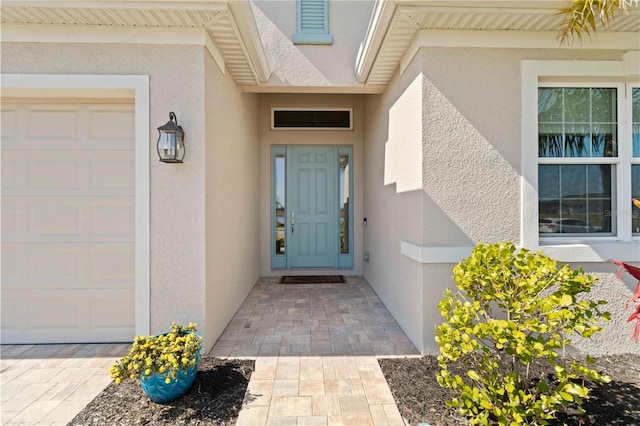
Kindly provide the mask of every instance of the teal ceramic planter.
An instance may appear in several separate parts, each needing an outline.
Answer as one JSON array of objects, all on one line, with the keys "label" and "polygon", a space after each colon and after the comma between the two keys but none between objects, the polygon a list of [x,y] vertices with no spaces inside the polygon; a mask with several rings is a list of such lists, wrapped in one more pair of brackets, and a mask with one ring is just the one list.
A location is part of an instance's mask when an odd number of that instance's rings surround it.
[{"label": "teal ceramic planter", "polygon": [[176,378],[169,383],[165,383],[166,373],[155,373],[147,377],[140,377],[140,384],[145,394],[153,401],[157,403],[166,403],[174,400],[186,394],[192,385],[195,379],[200,356],[199,350],[196,354],[196,364],[192,367],[185,371],[181,370],[178,374]]}]

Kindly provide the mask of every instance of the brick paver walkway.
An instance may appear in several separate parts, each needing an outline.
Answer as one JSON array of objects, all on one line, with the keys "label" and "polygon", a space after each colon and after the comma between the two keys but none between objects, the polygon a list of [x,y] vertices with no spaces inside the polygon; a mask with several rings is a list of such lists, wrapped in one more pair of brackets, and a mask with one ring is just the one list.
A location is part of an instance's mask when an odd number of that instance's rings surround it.
[{"label": "brick paver walkway", "polygon": [[211,352],[213,356],[250,358],[256,360],[256,368],[251,378],[238,421],[238,426],[284,425],[405,425],[377,361],[377,357],[394,356],[417,356],[418,352],[366,282],[360,277],[349,277],[346,284],[279,285],[276,278],[261,278],[247,298]]},{"label": "brick paver walkway", "polygon": [[[264,425],[404,425],[402,419],[377,361],[377,357],[400,356],[418,356],[417,351],[364,279],[360,277],[347,277],[347,284],[279,285],[276,278],[261,278],[246,299],[211,352],[212,356],[255,359],[256,367],[250,380],[237,425],[259,426]],[[111,382],[108,371],[111,364],[127,352],[129,344],[79,344],[75,345],[2,345],[1,350],[1,366],[0,383],[1,405],[0,417],[2,425],[65,425],[89,402]]]}]

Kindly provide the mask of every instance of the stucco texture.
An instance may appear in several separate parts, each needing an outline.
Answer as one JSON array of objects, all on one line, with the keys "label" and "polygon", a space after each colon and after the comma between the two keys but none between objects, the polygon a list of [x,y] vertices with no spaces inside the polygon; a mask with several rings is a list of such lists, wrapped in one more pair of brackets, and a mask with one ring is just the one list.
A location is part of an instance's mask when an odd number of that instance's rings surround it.
[{"label": "stucco texture", "polygon": [[383,95],[369,95],[365,97],[365,127],[364,168],[365,174],[364,197],[365,201],[364,212],[368,224],[364,231],[364,251],[370,257],[363,267],[363,275],[417,348],[422,351],[424,322],[422,265],[400,254],[400,244],[403,239],[421,245],[423,230],[422,211],[424,194],[421,187],[422,177],[422,135],[421,108],[423,96],[422,91],[422,74],[419,61],[414,61],[403,75],[395,77]]},{"label": "stucco texture", "polygon": [[329,31],[333,36],[333,45],[292,44],[293,35],[297,32],[296,17],[297,1],[253,0],[252,5],[258,28],[267,52],[272,59],[273,73],[266,86],[280,86],[319,87],[330,88],[359,86],[352,68],[363,36],[366,32],[374,2],[370,0],[345,0],[329,2]]},{"label": "stucco texture", "polygon": [[[205,350],[212,346],[258,278],[259,247],[255,237],[258,233],[258,145],[256,139],[256,95],[241,94],[228,73],[223,75],[203,46],[2,43],[2,73],[60,74],[104,74],[150,75],[150,242],[150,326],[152,334],[166,331],[174,320],[182,323],[199,322],[199,332],[205,337]],[[156,143],[158,135],[156,128],[168,121],[170,111],[174,111],[185,132],[186,155],[183,164],[167,164],[157,161]],[[235,226],[228,225],[231,217]]]},{"label": "stucco texture", "polygon": [[423,245],[432,246],[472,245],[481,240],[485,243],[506,240],[519,244],[520,237],[521,88],[520,79],[520,65],[522,60],[533,59],[539,60],[554,59],[572,60],[585,59],[621,59],[621,52],[514,49],[423,48],[414,60],[421,61],[424,78],[423,118],[424,122],[424,163],[423,186],[425,194]]},{"label": "stucco texture", "polygon": [[215,343],[259,277],[260,246],[258,237],[260,224],[259,219],[260,203],[258,167],[259,163],[259,145],[257,139],[257,94],[240,93],[229,73],[223,75],[211,57],[205,53],[205,100],[204,117],[206,129],[206,176],[205,212],[206,230],[206,300],[207,342]]},{"label": "stucco texture", "polygon": [[595,275],[599,280],[592,289],[589,297],[595,300],[603,300],[608,303],[603,308],[611,314],[611,320],[599,323],[605,330],[589,339],[572,338],[573,345],[571,349],[580,353],[594,356],[623,353],[629,353],[640,354],[640,344],[630,340],[630,333],[635,322],[626,322],[632,311],[633,304],[629,305],[629,310],[625,310],[625,305],[633,294],[633,290],[637,281],[624,271],[621,275],[621,280],[617,279],[615,275],[616,265],[608,263],[599,264],[592,263],[579,265],[570,265],[574,268],[582,267],[586,273]]},{"label": "stucco texture", "polygon": [[[438,349],[434,339],[435,326],[442,321],[436,307],[445,288],[455,286],[450,274],[454,264],[421,264],[401,255],[399,249],[401,240],[425,247],[473,246],[478,242],[510,241],[520,244],[521,210],[521,92],[520,70],[521,60],[578,60],[583,59],[620,60],[623,52],[602,50],[438,48],[422,48],[402,73],[397,72],[382,95],[367,95],[365,105],[365,213],[370,224],[365,231],[365,252],[369,252],[370,261],[364,264],[364,275],[416,346],[425,353],[437,353]],[[593,346],[608,347],[610,343],[620,351],[626,350],[620,342],[610,342],[606,336],[601,342],[576,344],[577,349],[597,353]],[[610,273],[604,274],[600,290],[610,294],[618,286]]]},{"label": "stucco texture", "polygon": [[[424,224],[421,245],[426,246],[471,246],[480,241],[486,243],[508,240],[520,245],[521,197],[521,95],[520,66],[522,60],[621,60],[622,52],[618,51],[442,48],[423,48],[412,61],[419,62],[423,75],[423,188],[424,192],[422,218]],[[424,353],[438,353],[434,338],[435,326],[442,321],[435,307],[446,287],[456,287],[451,277],[454,264],[426,264],[422,266],[424,282],[423,305],[424,310],[423,349]],[[636,351],[626,339],[623,315],[611,308],[614,320],[606,326],[608,331],[588,341],[576,342],[575,349],[581,352],[596,354]],[[620,293],[631,293],[613,275],[614,268],[603,265],[593,264],[584,266],[599,272],[600,282],[593,293],[593,297],[607,299],[613,307],[620,304]]]}]

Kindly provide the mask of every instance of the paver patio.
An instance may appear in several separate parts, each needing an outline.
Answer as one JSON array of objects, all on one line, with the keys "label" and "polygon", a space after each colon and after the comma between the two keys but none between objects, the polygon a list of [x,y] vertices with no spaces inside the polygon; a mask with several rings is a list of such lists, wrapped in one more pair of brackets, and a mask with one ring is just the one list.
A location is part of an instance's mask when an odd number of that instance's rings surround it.
[{"label": "paver patio", "polygon": [[[213,357],[252,358],[256,363],[238,420],[238,425],[404,425],[403,421],[377,361],[377,357],[402,356],[419,356],[417,351],[364,279],[360,277],[348,277],[345,284],[278,285],[278,278],[260,278],[210,353]],[[1,355],[1,425],[65,425],[111,381],[108,372],[109,366],[128,351],[129,344],[80,344],[76,345],[3,345]]]},{"label": "paver patio", "polygon": [[215,356],[250,358],[256,360],[255,371],[252,375],[238,421],[238,426],[281,425],[399,425],[404,424],[389,388],[377,361],[377,357],[392,356],[417,356],[418,352],[365,280],[360,277],[348,277],[346,284],[279,285],[277,278],[261,278],[236,314],[210,353]]}]

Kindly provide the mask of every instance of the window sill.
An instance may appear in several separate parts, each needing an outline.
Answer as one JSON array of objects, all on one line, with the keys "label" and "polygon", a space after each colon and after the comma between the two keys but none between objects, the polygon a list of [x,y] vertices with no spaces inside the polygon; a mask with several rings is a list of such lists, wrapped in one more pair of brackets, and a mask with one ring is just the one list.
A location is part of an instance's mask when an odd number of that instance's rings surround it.
[{"label": "window sill", "polygon": [[546,255],[554,259],[564,262],[601,262],[613,259],[629,262],[636,262],[640,261],[640,240],[635,240],[630,242],[593,242],[562,244],[555,243],[551,244],[546,242],[540,244],[540,250]]},{"label": "window sill", "polygon": [[[541,242],[539,250],[544,254],[558,261],[576,263],[604,262],[610,259],[614,259],[626,262],[640,262],[640,239],[635,239],[630,242],[613,241],[599,242],[565,243],[567,244]],[[421,264],[440,264],[457,263],[471,254],[472,246],[458,247],[431,247],[421,246],[405,241],[401,241],[401,254]]]},{"label": "window sill", "polygon": [[302,32],[298,32],[293,35],[293,43],[296,44],[326,45],[331,45],[333,42],[333,38],[331,34],[327,33],[314,33]]}]

